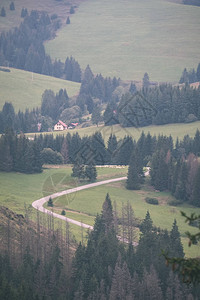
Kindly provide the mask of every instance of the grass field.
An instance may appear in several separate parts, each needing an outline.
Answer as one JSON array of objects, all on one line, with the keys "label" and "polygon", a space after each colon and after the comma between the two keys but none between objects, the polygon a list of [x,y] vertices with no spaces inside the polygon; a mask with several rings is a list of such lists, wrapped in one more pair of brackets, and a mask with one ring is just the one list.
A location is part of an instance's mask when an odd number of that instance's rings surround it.
[{"label": "grass field", "polygon": [[[137,141],[140,136],[143,130],[146,135],[149,131],[152,136],[155,135],[157,136],[162,134],[167,136],[171,135],[176,143],[177,136],[181,141],[187,133],[190,137],[194,137],[196,130],[199,129],[200,131],[200,121],[197,122],[185,124],[186,123],[176,124],[170,124],[157,126],[153,125],[144,127],[136,128],[135,127],[123,128],[119,125],[107,126],[99,126],[101,127],[94,126],[90,127],[71,130],[57,132],[53,132],[54,137],[58,134],[67,134],[68,132],[72,134],[78,132],[81,137],[94,134],[96,131],[100,131],[106,143],[111,133],[116,135],[118,139],[122,138],[126,135],[132,136]],[[26,134],[30,137],[35,137],[35,134]],[[49,134],[48,132],[43,134]]]},{"label": "grass field", "polygon": [[46,43],[46,50],[53,58],[59,58],[64,61],[66,57],[71,55],[78,60],[83,69],[89,64],[94,73],[101,73],[105,76],[114,76],[119,77],[124,80],[141,80],[145,72],[148,72],[151,80],[158,81],[178,81],[184,68],[196,68],[200,60],[199,50],[200,44],[200,37],[199,33],[200,21],[200,8],[187,5],[182,5],[162,0],[127,0],[123,1],[107,0],[87,0],[81,4],[76,14],[70,17],[72,23],[64,27],[57,33],[57,37],[53,40]]},{"label": "grass field", "polygon": [[0,110],[1,110],[5,102],[12,102],[12,103],[17,113],[19,109],[24,112],[26,108],[30,108],[28,109],[39,107],[41,106],[41,101],[43,92],[47,89],[52,89],[56,94],[61,88],[66,89],[69,96],[70,97],[79,93],[80,84],[73,82],[60,79],[48,76],[46,76],[30,72],[10,68],[11,72],[6,72],[0,71]]},{"label": "grass field", "polygon": [[[29,205],[35,200],[47,195],[70,188],[74,187],[80,184],[75,178],[71,177],[72,169],[71,171],[71,166],[61,166],[59,169],[58,165],[56,168],[50,168],[44,169],[43,173],[37,174],[31,174],[13,173],[0,172],[0,204],[9,208],[14,211],[19,213],[23,212],[24,208],[24,204]],[[98,180],[102,180],[122,176],[127,174],[127,168],[123,169],[118,169],[98,168]]]}]

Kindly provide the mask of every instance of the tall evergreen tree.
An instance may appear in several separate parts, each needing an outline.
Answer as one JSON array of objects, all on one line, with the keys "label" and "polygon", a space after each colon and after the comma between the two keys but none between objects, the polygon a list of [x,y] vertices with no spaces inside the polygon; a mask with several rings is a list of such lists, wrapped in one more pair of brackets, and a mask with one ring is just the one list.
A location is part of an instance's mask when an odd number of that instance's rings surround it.
[{"label": "tall evergreen tree", "polygon": [[143,174],[142,168],[138,159],[138,153],[137,149],[135,150],[134,150],[131,156],[128,170],[127,183],[126,182],[127,189],[136,190],[140,189],[141,177]]}]

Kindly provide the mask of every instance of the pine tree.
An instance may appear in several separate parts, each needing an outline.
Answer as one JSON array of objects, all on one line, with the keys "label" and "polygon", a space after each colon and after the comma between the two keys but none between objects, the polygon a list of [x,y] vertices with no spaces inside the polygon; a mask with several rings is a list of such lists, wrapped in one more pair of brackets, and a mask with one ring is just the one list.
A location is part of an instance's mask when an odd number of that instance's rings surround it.
[{"label": "pine tree", "polygon": [[53,201],[51,197],[50,197],[47,203],[47,204],[49,207],[53,207],[54,205],[53,206]]},{"label": "pine tree", "polygon": [[13,11],[15,10],[15,7],[14,2],[11,2],[10,6],[10,10]]},{"label": "pine tree", "polygon": [[66,24],[70,24],[70,19],[68,15],[66,22]]},{"label": "pine tree", "polygon": [[2,17],[6,17],[6,11],[4,7],[2,7],[0,16]]},{"label": "pine tree", "polygon": [[180,257],[184,257],[183,247],[181,241],[180,235],[177,224],[176,220],[174,220],[174,221],[171,232],[170,233],[170,256]]},{"label": "pine tree", "polygon": [[100,106],[98,106],[96,105],[93,110],[91,119],[93,124],[96,124],[98,128],[98,125],[102,118],[101,115],[101,110]]},{"label": "pine tree", "polygon": [[149,80],[149,76],[147,72],[144,74],[143,81],[143,88],[144,90],[148,89],[150,84]]},{"label": "pine tree", "polygon": [[136,86],[132,81],[129,88],[129,91],[132,95],[133,93],[134,95],[137,90]]},{"label": "pine tree", "polygon": [[199,62],[196,73],[198,83],[199,81],[200,83],[200,64]]},{"label": "pine tree", "polygon": [[103,223],[105,227],[105,232],[107,233],[114,230],[114,223],[113,212],[111,200],[109,194],[107,193],[105,200],[102,207],[102,215]]},{"label": "pine tree", "polygon": [[91,162],[89,165],[86,165],[85,170],[85,177],[88,178],[89,181],[91,182],[95,182],[97,177],[97,173],[95,165]]},{"label": "pine tree", "polygon": [[128,171],[127,181],[126,183],[127,189],[136,190],[140,189],[140,181],[141,183],[140,176],[142,175],[141,173],[141,169],[138,163],[137,151],[135,150],[134,150],[131,156]]}]

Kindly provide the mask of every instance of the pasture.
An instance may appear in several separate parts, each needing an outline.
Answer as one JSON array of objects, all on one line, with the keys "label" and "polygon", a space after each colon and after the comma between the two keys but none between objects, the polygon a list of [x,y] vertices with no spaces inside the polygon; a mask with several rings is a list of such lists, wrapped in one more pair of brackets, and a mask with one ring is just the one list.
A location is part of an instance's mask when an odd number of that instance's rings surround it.
[{"label": "pasture", "polygon": [[6,72],[0,71],[0,110],[1,110],[5,102],[12,102],[16,113],[19,109],[24,112],[26,108],[32,109],[41,106],[41,101],[43,92],[47,89],[51,89],[56,93],[61,89],[66,89],[69,97],[79,94],[80,84],[73,82],[38,74],[26,71],[10,68],[10,72]]},{"label": "pasture", "polygon": [[177,82],[180,78],[184,67],[191,68],[196,68],[200,60],[199,52],[200,42],[199,28],[200,26],[200,7],[186,5],[182,5],[164,0],[127,0],[123,1],[107,0],[88,0],[81,3],[76,13],[70,16],[71,24],[65,26],[57,32],[56,39],[46,42],[46,51],[50,54],[52,58],[58,58],[64,61],[67,56],[74,56],[79,62],[83,69],[89,64],[94,73],[100,73],[104,76],[119,77],[124,80],[141,80],[145,72],[149,72],[150,80],[162,82]]}]

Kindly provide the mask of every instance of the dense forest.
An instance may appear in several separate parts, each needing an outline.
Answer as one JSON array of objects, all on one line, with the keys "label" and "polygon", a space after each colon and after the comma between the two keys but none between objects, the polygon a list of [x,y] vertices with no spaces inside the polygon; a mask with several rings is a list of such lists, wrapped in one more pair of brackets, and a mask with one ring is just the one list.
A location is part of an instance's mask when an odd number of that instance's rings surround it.
[{"label": "dense forest", "polygon": [[[198,287],[184,284],[177,274],[173,273],[170,267],[166,266],[165,258],[161,254],[161,249],[167,251],[170,256],[183,257],[184,253],[180,238],[178,227],[175,220],[170,232],[155,227],[148,211],[145,218],[138,224],[141,234],[137,246],[133,246],[135,225],[134,211],[128,202],[127,207],[122,216],[116,217],[122,225],[117,225],[115,212],[112,207],[111,199],[107,193],[103,206],[101,214],[97,215],[94,226],[94,230],[88,233],[88,239],[86,244],[82,241],[74,251],[75,244],[68,223],[56,229],[55,222],[51,215],[41,217],[38,212],[35,225],[30,221],[30,211],[26,209],[25,217],[13,213],[4,207],[0,210],[5,220],[1,234],[0,272],[0,293],[1,299],[28,299],[74,299],[78,300],[87,299],[117,299],[121,300],[130,299],[152,300],[156,299],[177,300],[182,299],[189,300],[198,299],[199,291]],[[129,233],[129,243],[119,241],[119,226],[125,226]]]}]

